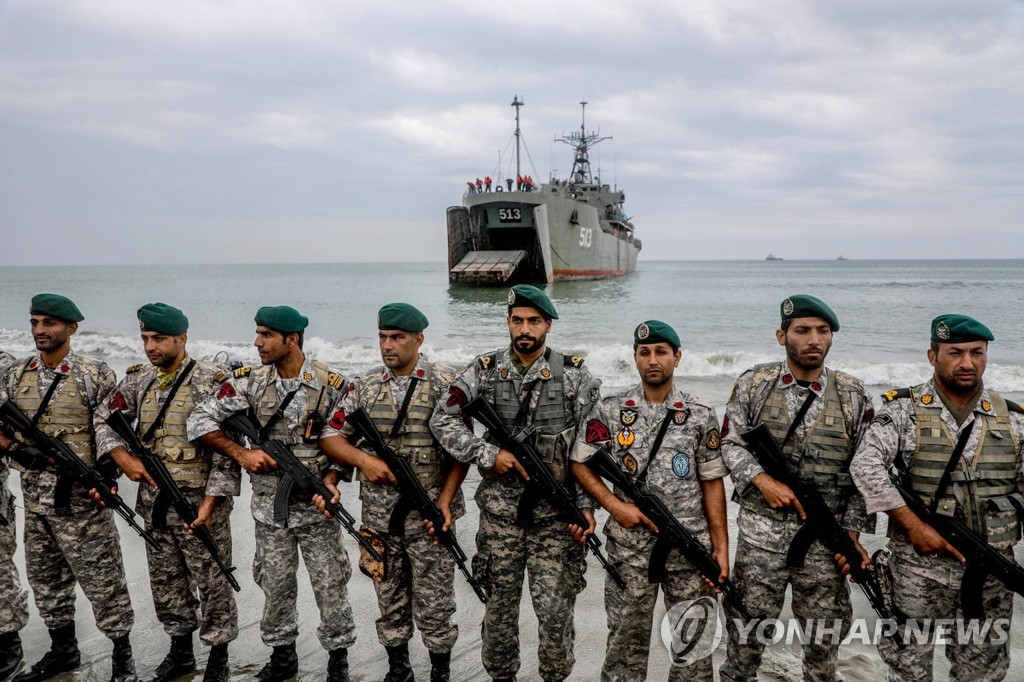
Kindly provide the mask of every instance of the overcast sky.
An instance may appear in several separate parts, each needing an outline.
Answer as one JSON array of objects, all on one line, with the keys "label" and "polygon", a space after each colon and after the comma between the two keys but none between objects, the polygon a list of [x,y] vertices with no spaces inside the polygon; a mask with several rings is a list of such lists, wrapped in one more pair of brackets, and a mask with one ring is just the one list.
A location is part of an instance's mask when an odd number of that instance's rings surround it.
[{"label": "overcast sky", "polygon": [[587,99],[587,125],[615,138],[598,146],[591,159],[604,180],[623,188],[647,258],[692,259],[762,258],[769,252],[794,258],[887,258],[1024,257],[1024,3],[992,0],[863,1],[436,0],[376,2],[352,0],[4,0],[0,6],[0,264],[444,260],[446,206],[459,204],[466,180],[506,170],[516,94],[523,98],[522,127],[536,179],[571,169],[570,149],[553,138],[579,127],[580,100]]}]

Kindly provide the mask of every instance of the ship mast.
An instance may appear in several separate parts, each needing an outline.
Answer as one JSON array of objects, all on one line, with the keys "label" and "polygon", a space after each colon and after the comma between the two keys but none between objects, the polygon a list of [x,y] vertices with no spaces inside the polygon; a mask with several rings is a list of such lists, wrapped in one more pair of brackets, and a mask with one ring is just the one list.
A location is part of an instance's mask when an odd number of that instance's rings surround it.
[{"label": "ship mast", "polygon": [[572,183],[581,184],[592,184],[593,181],[589,159],[589,149],[602,141],[612,139],[612,136],[600,137],[598,131],[585,132],[585,108],[588,102],[581,101],[582,112],[580,132],[574,132],[556,139],[556,141],[565,143],[574,148],[575,154],[572,171],[570,175]]},{"label": "ship mast", "polygon": [[524,105],[524,102],[518,98],[518,95],[515,95],[511,106],[515,107],[516,111],[515,119],[516,121],[515,133],[516,143],[516,174],[517,178],[521,176],[520,157],[520,140],[521,136],[520,127],[520,107]]}]

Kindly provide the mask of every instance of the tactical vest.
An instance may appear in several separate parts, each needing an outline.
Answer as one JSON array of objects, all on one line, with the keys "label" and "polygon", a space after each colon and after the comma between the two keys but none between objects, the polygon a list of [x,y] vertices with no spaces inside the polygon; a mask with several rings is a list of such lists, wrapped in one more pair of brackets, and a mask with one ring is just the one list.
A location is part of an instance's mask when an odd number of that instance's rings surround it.
[{"label": "tactical vest", "polygon": [[[180,386],[165,414],[162,424],[153,434],[152,449],[163,461],[175,482],[185,487],[198,487],[206,481],[210,470],[211,456],[205,449],[199,448],[187,439],[186,422],[196,404],[192,395],[191,384],[195,374],[194,370]],[[158,394],[157,381],[153,378],[143,396],[139,408],[139,431],[141,435],[146,434],[156,419],[161,407]]]},{"label": "tactical vest", "polygon": [[[286,418],[277,419],[267,436],[268,440],[275,440],[287,445],[296,457],[312,472],[319,476],[327,465],[326,457],[315,443],[311,445],[304,442],[302,428],[290,428]],[[256,413],[259,424],[266,425],[277,410],[281,401],[277,390],[268,383],[258,401]],[[273,494],[277,488],[278,474],[250,476],[255,492]],[[317,380],[321,387],[328,387],[328,372],[326,366],[318,362],[312,362]],[[298,390],[307,392],[306,405],[315,406],[319,397],[320,390],[303,383]]]},{"label": "tactical vest", "polygon": [[[852,488],[853,482],[848,470],[853,451],[847,420],[845,416],[835,372],[825,387],[824,396],[815,400],[822,400],[822,408],[812,424],[805,424],[803,438],[791,437],[782,451],[803,479],[811,481],[824,495],[834,513],[839,513],[844,490]],[[782,444],[792,423],[793,416],[788,414],[785,396],[773,383],[756,421],[764,423],[772,434],[777,443]],[[742,500],[745,506],[754,506],[764,513],[774,516],[779,514],[779,510],[772,510],[765,502],[761,495],[747,495]]]},{"label": "tactical vest", "polygon": [[[937,508],[937,513],[953,516],[960,512],[968,526],[987,540],[995,549],[1005,549],[1013,546],[1020,538],[1020,525],[1015,507],[1010,500],[1011,495],[1019,499],[1015,486],[1017,455],[1005,399],[990,393],[996,415],[976,414],[974,429],[980,428],[978,447],[969,464],[963,457],[951,474],[950,482]],[[917,447],[911,460],[910,477],[914,490],[931,506],[943,473],[958,440],[941,419],[941,404],[937,400],[931,408],[914,401]]]},{"label": "tactical vest", "polygon": [[[408,459],[421,484],[428,489],[441,485],[441,457],[429,425],[436,403],[436,397],[431,386],[431,365],[420,362],[425,376],[417,378],[412,388],[413,394],[396,441],[390,443],[398,456]],[[368,413],[379,432],[387,441],[398,415],[393,398],[390,381],[381,381],[375,401],[368,408]],[[365,480],[360,469],[359,480]]]},{"label": "tactical vest", "polygon": [[[90,407],[89,398],[83,391],[83,384],[77,376],[81,371],[77,362],[68,375],[63,378],[60,385],[48,404],[46,412],[39,420],[38,427],[46,434],[60,439],[81,459],[91,467],[95,462],[95,453],[92,423],[92,411]],[[39,375],[38,368],[30,368],[26,366],[19,380],[16,390],[15,404],[31,419],[36,413],[42,402],[38,382]]]},{"label": "tactical vest", "polygon": [[[540,392],[537,404],[528,423],[536,429],[535,447],[559,482],[564,482],[567,472],[567,457],[574,433],[565,409],[564,398],[564,358],[562,354],[552,351],[547,359],[551,374],[548,379],[539,381],[540,386],[534,389]],[[527,425],[515,423],[521,406],[515,383],[510,375],[503,380],[499,377],[495,385],[494,408],[505,425],[515,434]]]}]

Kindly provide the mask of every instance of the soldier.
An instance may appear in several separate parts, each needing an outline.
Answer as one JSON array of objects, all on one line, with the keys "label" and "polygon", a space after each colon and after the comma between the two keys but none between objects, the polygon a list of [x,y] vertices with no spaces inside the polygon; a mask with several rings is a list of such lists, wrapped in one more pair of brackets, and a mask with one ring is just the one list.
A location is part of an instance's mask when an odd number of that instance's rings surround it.
[{"label": "soldier", "polygon": [[466,512],[460,486],[469,467],[454,460],[440,448],[430,430],[430,419],[439,396],[444,397],[456,374],[446,365],[428,362],[419,352],[428,320],[417,308],[403,302],[384,305],[378,313],[379,344],[384,366],[366,373],[354,382],[355,389],[344,394],[321,438],[321,448],[334,460],[360,470],[363,532],[371,538],[385,534],[387,550],[383,566],[375,565],[364,551],[360,564],[374,581],[381,616],[377,621],[378,638],[387,651],[389,662],[388,682],[413,681],[408,648],[414,617],[431,660],[431,682],[449,681],[451,652],[459,633],[453,618],[456,606],[453,588],[455,562],[449,553],[430,538],[419,513],[413,510],[404,521],[404,536],[388,534],[389,522],[400,496],[391,471],[379,457],[351,445],[354,429],[343,420],[360,406],[367,411],[381,435],[394,446],[396,454],[409,459],[418,478],[444,514],[448,527]]},{"label": "soldier", "polygon": [[[805,514],[791,489],[762,470],[739,436],[760,423],[765,423],[799,472],[818,486],[839,521],[857,544],[861,563],[868,566],[867,554],[859,544],[859,532],[874,532],[874,517],[865,513],[863,500],[853,487],[847,469],[859,437],[874,414],[872,404],[860,380],[823,365],[839,323],[833,311],[818,298],[798,294],[783,300],[777,342],[786,349],[786,360],[754,366],[739,377],[728,402],[723,430],[724,457],[735,485],[734,499],[741,505],[738,518],[739,538],[732,578],[744,595],[746,609],[761,619],[776,619],[782,608],[787,584],[792,588],[793,612],[809,635],[803,645],[804,679],[837,680],[838,647],[850,628],[851,612],[848,583],[837,569],[835,556],[818,541],[812,543],[803,567],[788,567],[785,558]],[[724,680],[756,680],[765,644],[750,630],[742,637],[737,624],[739,613],[729,599],[725,599],[728,633],[727,659],[719,672]],[[821,629],[822,623],[830,628],[836,620],[842,622],[841,633]]]},{"label": "soldier", "polygon": [[[707,546],[713,546],[713,553],[721,569],[720,580],[728,578],[728,538],[723,477],[728,474],[719,449],[718,419],[713,408],[674,384],[673,373],[681,358],[680,341],[676,331],[663,322],[652,320],[639,324],[634,332],[634,359],[641,381],[639,385],[600,400],[580,430],[572,453],[572,472],[587,492],[613,516],[605,526],[609,560],[618,567],[628,587],[623,591],[610,581],[605,581],[605,603],[609,633],[601,680],[627,682],[646,679],[653,614],[659,584],[650,582],[648,572],[658,527],[626,498],[612,493],[600,477],[585,465],[599,447],[609,447],[614,459],[653,495],[661,499],[677,519]],[[687,560],[674,550],[669,556],[661,586],[666,609],[682,601],[714,594]],[[688,667],[672,666],[669,680],[714,679],[710,654]]]},{"label": "soldier", "polygon": [[[1022,485],[1019,472],[1024,451],[1024,409],[983,386],[989,342],[995,339],[986,325],[964,315],[941,315],[931,322],[931,346],[926,355],[934,369],[932,379],[920,385],[886,392],[883,406],[868,428],[851,465],[851,473],[866,502],[868,512],[884,511],[890,516],[888,554],[880,570],[890,573],[895,604],[910,618],[920,623],[935,623],[937,619],[957,619],[959,629],[966,618],[960,606],[960,587],[965,574],[964,557],[929,525],[908,508],[886,474],[892,465],[908,475],[914,492],[941,514],[957,517],[1010,560],[1021,533],[1018,518]],[[987,578],[980,595],[988,625],[1003,618],[1006,628],[1000,638],[998,626],[980,638],[952,636],[946,640],[945,654],[950,663],[950,680],[1001,680],[1009,667],[1009,645],[1006,638],[1013,609],[1013,593],[992,577]],[[889,670],[889,680],[931,680],[935,637],[924,642],[904,637],[906,647],[900,650],[886,632],[877,647]]]},{"label": "soldier", "polygon": [[595,528],[591,509],[582,510],[590,528],[566,527],[548,500],[537,502],[533,523],[525,527],[515,525],[518,503],[524,489],[525,472],[512,453],[477,435],[463,420],[460,409],[476,396],[483,396],[512,430],[534,429],[537,449],[546,459],[555,477],[564,482],[568,469],[568,452],[580,423],[600,397],[600,382],[592,377],[578,356],[566,356],[546,347],[546,337],[557,314],[549,298],[534,286],[518,285],[509,290],[507,323],[512,346],[476,358],[451,385],[446,401],[436,409],[430,425],[443,448],[462,461],[477,464],[483,477],[474,497],[481,511],[473,571],[486,587],[489,596],[482,631],[482,660],[487,673],[496,680],[512,680],[520,669],[518,622],[524,570],[529,570],[529,586],[538,623],[540,676],[544,681],[563,680],[573,669],[573,613],[576,597],[583,587],[585,566],[583,540]]},{"label": "soldier", "polygon": [[[228,680],[228,643],[237,637],[237,610],[233,592],[200,540],[190,534],[174,510],[168,510],[167,528],[153,527],[153,509],[157,486],[138,459],[104,421],[115,410],[123,411],[130,422],[138,421],[137,429],[145,445],[162,460],[181,491],[198,510],[198,517],[191,527],[207,526],[225,562],[230,565],[231,545],[230,514],[241,484],[237,463],[187,440],[186,421],[195,405],[212,395],[226,375],[213,365],[191,359],[186,350],[188,319],[179,309],[162,303],[145,304],[137,313],[143,345],[150,364],[132,366],[94,418],[99,454],[113,459],[130,480],[140,482],[136,509],[162,545],[158,550],[147,544],[147,557],[156,614],[171,639],[171,650],[156,670],[154,682],[170,680],[193,671],[196,666],[191,633],[200,628],[200,639],[211,648],[203,680]],[[201,604],[202,618],[196,613]]]},{"label": "soldier", "polygon": [[[119,539],[111,510],[97,507],[81,483],[72,485],[69,496],[71,514],[59,514],[56,506],[64,504],[63,495],[57,495],[57,469],[47,462],[42,468],[22,468],[22,490],[25,507],[24,536],[27,575],[38,610],[50,632],[52,647],[30,670],[17,676],[19,682],[43,680],[78,667],[81,661],[75,633],[75,584],[79,584],[91,603],[98,628],[113,642],[112,675],[113,680],[135,680],[135,670],[129,636],[133,623],[133,613],[126,581]],[[84,315],[70,299],[56,294],[39,294],[30,301],[31,328],[38,353],[9,367],[0,380],[0,400],[8,399],[38,423],[40,430],[61,440],[90,467],[97,463],[92,420],[96,408],[105,401],[116,382],[114,372],[103,362],[76,354],[71,348],[71,339]],[[38,449],[0,432],[0,448],[45,461]]]},{"label": "soldier", "polygon": [[263,642],[274,649],[270,660],[256,676],[257,681],[283,680],[295,675],[299,669],[295,645],[298,634],[297,591],[298,549],[302,554],[322,619],[318,634],[321,645],[329,651],[327,681],[348,681],[347,649],[355,642],[354,625],[346,588],[352,570],[342,545],[338,525],[319,514],[309,499],[292,496],[286,524],[274,520],[274,500],[279,480],[274,460],[256,445],[250,450],[234,442],[221,431],[219,424],[235,412],[252,409],[269,439],[283,442],[312,472],[323,477],[329,464],[317,445],[330,406],[337,401],[344,386],[344,378],[320,362],[308,358],[301,349],[308,319],[290,306],[261,307],[255,315],[257,348],[263,367],[252,370],[244,366],[223,380],[215,394],[198,404],[188,420],[188,437],[231,457],[250,473],[256,540],[253,577],[266,596],[261,626]]},{"label": "soldier", "polygon": [[[7,485],[9,470],[6,457],[0,456],[0,680],[6,679],[14,673],[22,661],[23,653],[19,631],[28,623],[28,609],[27,592],[23,589],[13,558],[16,548],[16,535],[14,498]],[[0,377],[16,360],[10,354],[0,351]]]}]

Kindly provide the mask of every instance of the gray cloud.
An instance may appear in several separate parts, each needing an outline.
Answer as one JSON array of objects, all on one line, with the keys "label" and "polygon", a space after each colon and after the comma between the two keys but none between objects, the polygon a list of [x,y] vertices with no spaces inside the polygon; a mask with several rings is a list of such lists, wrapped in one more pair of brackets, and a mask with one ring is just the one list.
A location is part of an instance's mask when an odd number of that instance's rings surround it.
[{"label": "gray cloud", "polygon": [[1018,2],[669,2],[543,1],[394,3],[23,0],[6,3],[0,18],[0,194],[5,264],[444,259],[444,208],[459,201],[466,180],[495,172],[512,130],[512,94],[524,97],[523,126],[536,178],[570,170],[568,148],[552,139],[579,126],[579,100],[587,99],[587,124],[615,137],[594,150],[603,178],[622,186],[650,258],[751,258],[773,251],[791,258],[1021,257],[1022,245],[1024,23]]}]

